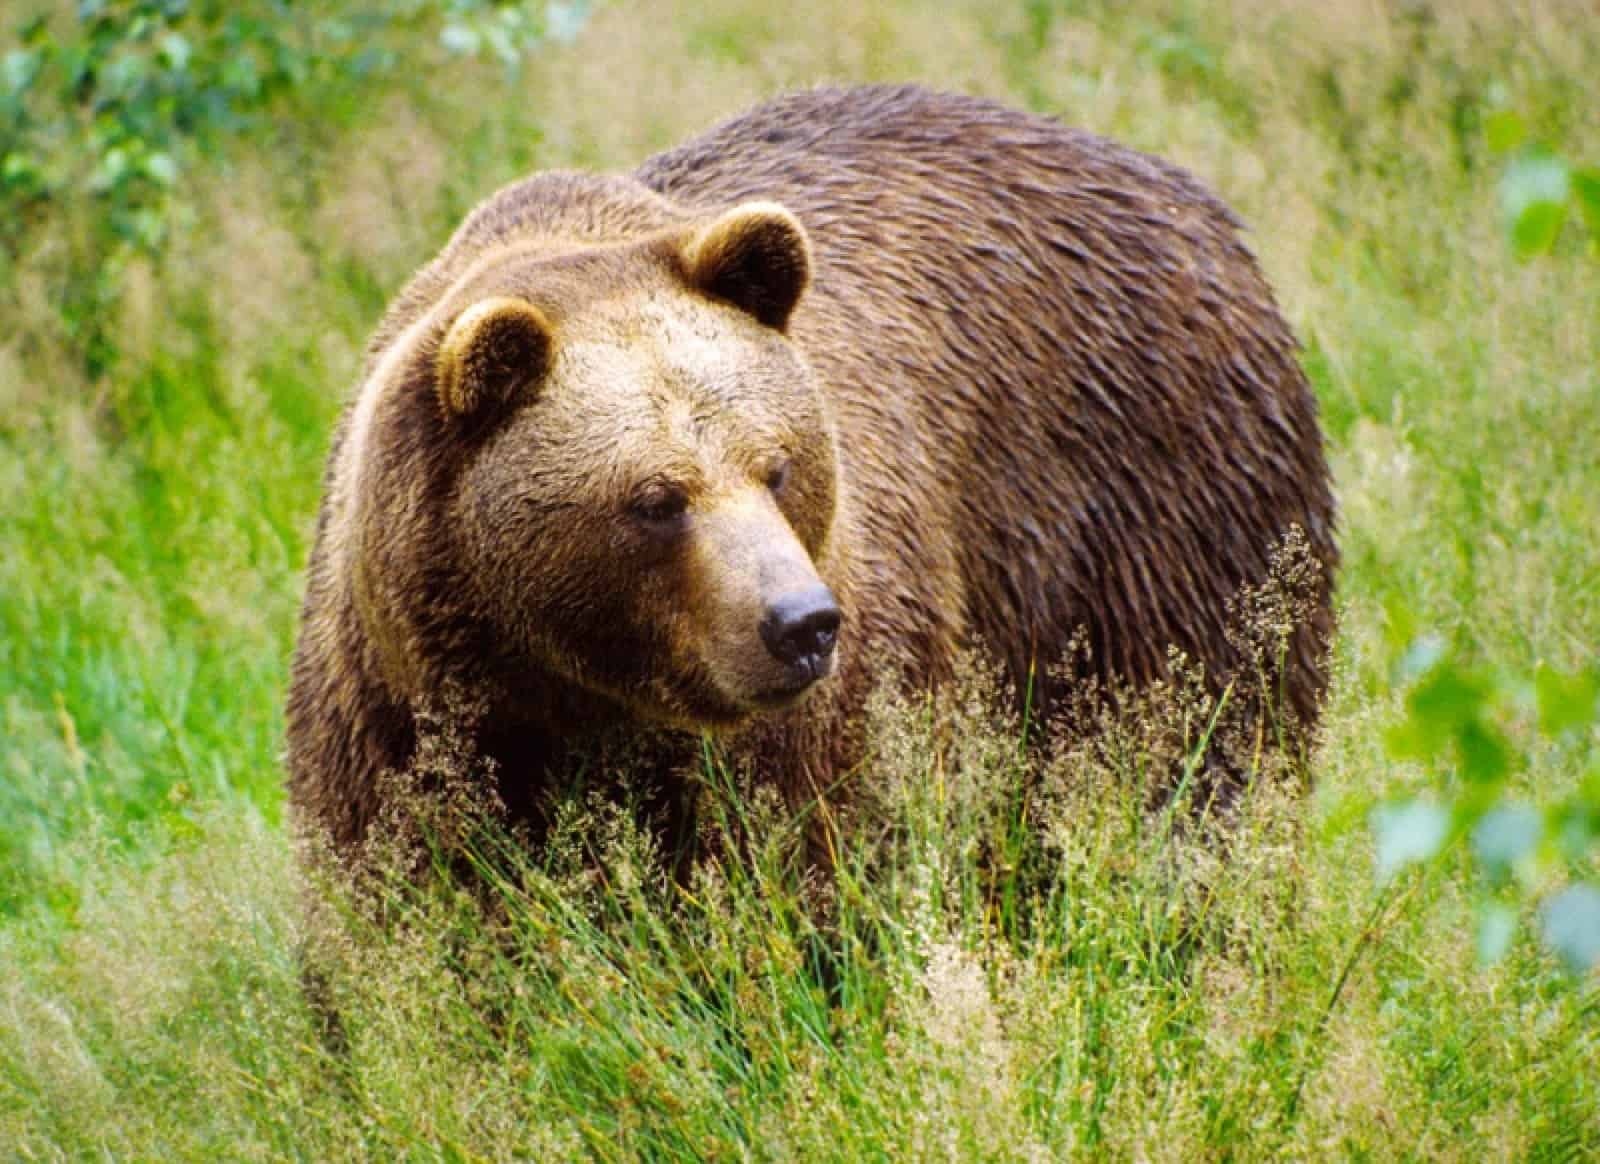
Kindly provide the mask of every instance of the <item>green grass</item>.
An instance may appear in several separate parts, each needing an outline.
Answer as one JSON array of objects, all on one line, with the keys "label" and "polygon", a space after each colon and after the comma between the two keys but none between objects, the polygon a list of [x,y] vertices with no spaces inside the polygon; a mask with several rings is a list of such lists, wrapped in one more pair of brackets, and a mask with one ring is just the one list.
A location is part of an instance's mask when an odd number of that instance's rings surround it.
[{"label": "green grass", "polygon": [[[1549,258],[1519,263],[1505,237],[1482,119],[1504,103],[1567,157],[1600,162],[1600,31],[1565,5],[1409,5],[1198,2],[827,5],[805,16],[740,0],[648,2],[603,8],[572,46],[547,48],[516,81],[482,65],[395,79],[329,116],[324,146],[242,141],[183,191],[192,215],[161,262],[137,265],[115,330],[123,355],[109,376],[86,382],[60,336],[49,245],[5,271],[0,383],[0,1141],[20,1158],[716,1158],[721,1159],[1576,1158],[1600,1143],[1600,997],[1535,942],[1534,907],[1503,962],[1476,965],[1472,871],[1457,859],[1377,885],[1367,824],[1372,805],[1430,779],[1387,758],[1382,735],[1399,711],[1390,667],[1407,626],[1437,633],[1466,661],[1520,673],[1593,661],[1600,619],[1600,264],[1574,224]],[[978,704],[883,708],[863,827],[832,884],[796,886],[777,844],[707,869],[684,890],[660,883],[625,820],[581,803],[561,843],[531,859],[493,917],[435,890],[396,903],[410,919],[383,932],[309,912],[282,823],[281,708],[302,570],[329,430],[381,306],[480,195],[534,166],[625,167],[766,92],[814,81],[906,77],[1007,97],[1189,164],[1235,204],[1300,336],[1323,410],[1343,513],[1337,679],[1308,796],[1261,786],[1219,872],[1214,849],[1165,835],[1140,813],[1139,733],[1122,750],[1044,761],[1036,816],[1016,820],[1017,726]],[[1570,792],[1600,749],[1594,734],[1535,752],[1518,785],[1542,801]],[[319,948],[350,1039],[346,1057],[328,1054],[300,988],[300,953]],[[761,798],[719,786],[708,793],[742,834],[785,835]],[[1022,848],[1048,877],[1010,877],[994,854]]]}]

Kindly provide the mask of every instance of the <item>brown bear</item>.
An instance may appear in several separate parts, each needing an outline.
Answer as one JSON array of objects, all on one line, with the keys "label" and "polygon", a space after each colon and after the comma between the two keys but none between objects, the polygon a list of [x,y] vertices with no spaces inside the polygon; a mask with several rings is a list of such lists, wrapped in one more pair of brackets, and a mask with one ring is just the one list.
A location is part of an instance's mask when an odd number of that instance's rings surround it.
[{"label": "brown bear", "polygon": [[661,741],[662,764],[687,764],[706,729],[795,802],[847,792],[867,693],[884,675],[916,687],[940,683],[964,650],[986,649],[1037,705],[1053,697],[1052,665],[1080,635],[1099,674],[1139,685],[1165,673],[1173,646],[1200,663],[1218,692],[1243,663],[1227,619],[1235,595],[1264,581],[1274,549],[1297,526],[1314,559],[1314,610],[1289,640],[1279,677],[1287,717],[1309,726],[1323,694],[1335,552],[1333,505],[1315,404],[1287,328],[1229,210],[1184,170],[1038,116],[913,86],[799,92],[767,103],[620,177],[547,172],[508,186],[479,206],[387,311],[333,444],[287,703],[290,801],[296,817],[346,849],[362,838],[381,801],[380,773],[405,767],[417,745],[417,710],[443,689],[472,692],[474,741],[513,807],[530,814],[584,744],[618,732]]}]

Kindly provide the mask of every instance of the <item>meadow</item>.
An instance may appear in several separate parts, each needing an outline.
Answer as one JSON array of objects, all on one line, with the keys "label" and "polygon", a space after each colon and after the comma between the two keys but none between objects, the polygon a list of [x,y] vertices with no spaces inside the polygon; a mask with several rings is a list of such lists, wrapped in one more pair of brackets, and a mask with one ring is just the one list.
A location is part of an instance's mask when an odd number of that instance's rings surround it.
[{"label": "meadow", "polygon": [[[657,0],[543,8],[528,27],[468,1],[435,7],[480,23],[393,23],[363,56],[360,24],[315,42],[349,67],[260,66],[276,89],[217,66],[251,107],[186,148],[110,146],[80,107],[61,124],[102,150],[84,182],[56,182],[16,160],[29,59],[4,45],[0,191],[7,202],[0,305],[0,1155],[20,1159],[1374,1159],[1582,1159],[1600,1155],[1600,981],[1544,941],[1553,894],[1600,871],[1593,837],[1529,848],[1496,877],[1464,836],[1380,868],[1384,806],[1458,802],[1469,770],[1399,736],[1419,672],[1509,693],[1447,724],[1498,740],[1496,787],[1539,808],[1600,800],[1600,722],[1581,716],[1558,732],[1515,696],[1545,675],[1592,676],[1600,637],[1600,225],[1580,214],[1513,221],[1516,167],[1600,163],[1600,14],[1589,0],[1221,0],[819,1]],[[298,873],[283,817],[282,705],[304,565],[330,432],[382,307],[478,199],[533,168],[622,169],[766,95],[804,84],[914,79],[1035,108],[1188,166],[1233,204],[1298,336],[1322,412],[1342,515],[1335,681],[1308,781],[1260,780],[1226,843],[1208,842],[1147,811],[1141,723],[1118,722],[1105,745],[1034,754],[980,671],[936,701],[881,701],[862,826],[832,874],[797,879],[782,846],[791,828],[766,797],[707,764],[711,798],[737,835],[769,839],[673,883],[625,813],[577,803],[545,853],[485,855],[516,873],[489,914],[445,885],[393,896],[390,926]],[[324,949],[343,1042],[327,1038],[300,980],[308,940]],[[196,35],[130,49],[197,76]],[[1013,797],[1024,770],[1050,794],[1022,821]],[[76,36],[73,15],[51,11],[28,43]],[[1026,877],[1005,860],[1022,831],[1031,857]],[[7,37],[31,12],[15,3],[0,16]],[[1182,691],[1149,715],[1183,715]],[[240,5],[270,23],[287,7]]]}]

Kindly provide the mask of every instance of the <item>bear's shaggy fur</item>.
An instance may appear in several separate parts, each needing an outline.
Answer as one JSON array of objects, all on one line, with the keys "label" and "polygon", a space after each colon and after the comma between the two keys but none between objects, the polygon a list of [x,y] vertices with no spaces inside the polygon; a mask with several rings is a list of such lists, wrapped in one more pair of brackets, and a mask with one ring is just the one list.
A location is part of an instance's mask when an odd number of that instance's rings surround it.
[{"label": "bear's shaggy fur", "polygon": [[1316,719],[1330,629],[1334,510],[1313,397],[1295,359],[1296,346],[1228,210],[1184,170],[1033,115],[910,86],[802,92],[761,106],[620,177],[548,172],[508,186],[480,205],[386,314],[333,445],[287,705],[290,796],[297,818],[346,848],[360,840],[380,805],[382,772],[404,768],[416,745],[416,709],[445,689],[470,692],[478,742],[515,810],[534,814],[565,758],[610,733],[658,740],[665,766],[696,754],[686,729],[713,729],[796,803],[836,787],[860,753],[862,704],[878,678],[938,684],[964,649],[986,648],[1038,705],[1056,691],[1050,670],[1079,634],[1098,673],[1139,684],[1165,674],[1172,645],[1203,665],[1217,692],[1245,662],[1227,623],[1236,594],[1265,580],[1272,551],[1298,526],[1314,560],[1312,614],[1290,637],[1280,676],[1287,718],[1305,727]]}]

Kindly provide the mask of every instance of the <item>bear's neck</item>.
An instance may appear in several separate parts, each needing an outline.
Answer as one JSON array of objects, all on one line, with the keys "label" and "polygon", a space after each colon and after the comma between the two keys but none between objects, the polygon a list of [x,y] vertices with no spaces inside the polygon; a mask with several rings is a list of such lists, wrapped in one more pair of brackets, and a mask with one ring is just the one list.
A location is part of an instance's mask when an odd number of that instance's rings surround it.
[{"label": "bear's neck", "polygon": [[[444,708],[459,739],[468,744],[485,777],[491,777],[512,821],[543,829],[556,798],[596,783],[615,785],[638,776],[641,785],[651,783],[664,757],[683,753],[682,734],[646,730],[615,701],[576,688],[570,681],[521,662],[512,673],[484,674],[481,655],[437,683],[433,690],[447,692],[457,706]],[[417,701],[413,714],[418,748],[426,742],[425,734],[437,726],[436,699],[431,706]],[[456,692],[473,692],[470,703]]]}]

